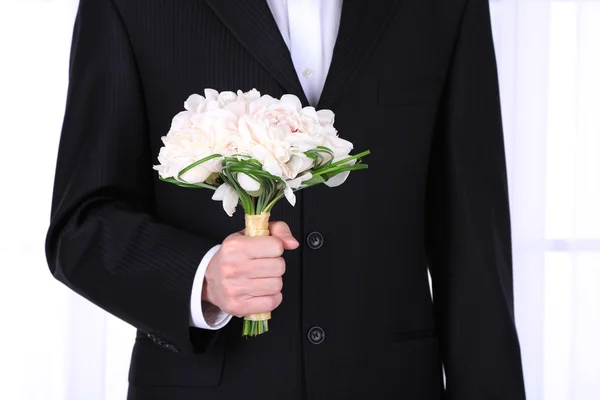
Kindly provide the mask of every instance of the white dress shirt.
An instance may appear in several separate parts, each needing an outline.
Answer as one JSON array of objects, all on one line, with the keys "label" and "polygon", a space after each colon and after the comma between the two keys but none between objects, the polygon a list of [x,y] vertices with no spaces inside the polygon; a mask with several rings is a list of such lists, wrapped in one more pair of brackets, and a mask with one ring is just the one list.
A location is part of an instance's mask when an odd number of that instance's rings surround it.
[{"label": "white dress shirt", "polygon": [[[316,107],[322,92],[330,65],[339,28],[342,5],[342,0],[266,0],[283,38],[290,52],[293,63],[304,92],[310,104]],[[228,323],[232,317],[212,305],[200,301],[206,268],[213,256],[219,249],[220,245],[214,247],[204,256],[198,269],[193,283],[190,310],[190,325],[200,328],[212,330],[220,329]]]}]

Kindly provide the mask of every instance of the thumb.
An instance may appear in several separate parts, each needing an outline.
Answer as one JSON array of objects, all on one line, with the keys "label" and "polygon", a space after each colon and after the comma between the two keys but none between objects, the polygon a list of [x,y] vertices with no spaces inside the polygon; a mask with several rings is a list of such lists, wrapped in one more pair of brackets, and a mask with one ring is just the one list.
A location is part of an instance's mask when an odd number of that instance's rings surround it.
[{"label": "thumb", "polygon": [[271,235],[279,238],[283,242],[285,250],[293,250],[299,247],[299,242],[294,238],[288,225],[285,222],[279,221],[269,223],[269,230]]}]

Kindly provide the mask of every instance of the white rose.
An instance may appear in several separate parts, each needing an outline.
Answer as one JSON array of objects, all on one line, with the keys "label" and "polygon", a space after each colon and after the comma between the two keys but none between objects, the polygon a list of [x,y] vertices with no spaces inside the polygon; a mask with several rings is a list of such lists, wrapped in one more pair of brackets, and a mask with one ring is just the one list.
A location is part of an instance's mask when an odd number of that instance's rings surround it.
[{"label": "white rose", "polygon": [[166,136],[162,138],[164,145],[160,150],[158,158],[160,165],[154,167],[163,179],[172,178],[188,183],[202,183],[213,173],[221,171],[221,162],[220,158],[213,159],[196,166],[179,177],[180,172],[188,166],[213,154],[209,135],[197,130],[183,131],[171,130]]},{"label": "white rose", "polygon": [[[238,154],[249,154],[249,142],[243,139],[238,130],[239,121],[240,117],[249,113],[249,103],[261,100],[260,93],[254,89],[245,93],[240,91],[236,93],[229,91],[219,92],[213,89],[204,89],[204,95],[194,94],[188,97],[184,104],[185,110],[176,115],[173,119],[169,133],[163,139],[164,147],[160,150],[159,157],[160,165],[155,167],[163,178],[175,178],[190,183],[202,183],[213,173],[220,172],[222,160],[218,159],[211,160],[188,171],[179,178],[180,171],[193,163],[213,154],[219,154],[225,156],[232,156]],[[265,98],[262,103],[266,104],[272,102]]]},{"label": "white rose", "polygon": [[315,148],[318,144],[320,139],[318,134],[313,135],[307,131],[303,121],[301,104],[298,98],[292,95],[283,95],[280,101],[266,95],[249,104],[249,114],[241,117],[239,123],[240,134],[249,144],[250,156],[261,162],[264,170],[275,176],[280,177],[285,180],[295,179],[297,175],[312,166],[312,161],[305,156],[304,152]]}]

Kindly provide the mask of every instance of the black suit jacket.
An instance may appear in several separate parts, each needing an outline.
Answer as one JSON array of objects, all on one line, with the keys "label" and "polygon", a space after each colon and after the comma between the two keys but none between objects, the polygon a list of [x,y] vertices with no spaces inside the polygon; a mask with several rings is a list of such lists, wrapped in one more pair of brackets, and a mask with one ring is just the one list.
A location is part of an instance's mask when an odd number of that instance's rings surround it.
[{"label": "black suit jacket", "polygon": [[[231,90],[254,88],[276,97],[292,92],[307,104],[289,54],[265,1],[201,0],[82,0],[75,26],[67,106],[58,159],[50,229],[47,238],[47,259],[54,276],[84,297],[139,329],[130,370],[130,399],[379,399],[452,400],[525,399],[519,345],[514,324],[509,209],[496,68],[487,0],[344,0],[339,35],[327,81],[318,108],[332,108],[340,135],[354,143],[357,150],[370,149],[369,170],[353,173],[345,184],[333,190],[322,185],[300,193],[295,208],[281,201],[271,219],[288,221],[297,239],[318,231],[324,240],[317,250],[306,244],[288,254],[283,303],[273,314],[270,333],[248,340],[241,338],[241,321],[236,319],[219,332],[188,328],[190,298],[193,276],[205,252],[229,234],[244,227],[242,210],[229,219],[206,190],[185,189],[159,182],[152,167],[171,121],[189,94],[208,88]],[[317,325],[326,334],[322,344],[312,344],[306,333]],[[426,268],[431,268],[435,302],[431,301]],[[448,379],[445,394],[442,382],[442,363]]]}]

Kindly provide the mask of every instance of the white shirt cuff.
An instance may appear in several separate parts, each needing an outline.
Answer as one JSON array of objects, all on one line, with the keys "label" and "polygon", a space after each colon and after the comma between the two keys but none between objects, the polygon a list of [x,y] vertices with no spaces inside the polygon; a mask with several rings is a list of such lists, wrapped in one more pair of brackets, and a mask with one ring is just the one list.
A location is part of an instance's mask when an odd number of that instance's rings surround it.
[{"label": "white shirt cuff", "polygon": [[220,310],[218,307],[207,302],[201,301],[204,279],[206,270],[214,254],[220,249],[221,245],[217,245],[210,249],[203,258],[196,272],[193,284],[190,305],[190,326],[203,329],[212,330],[217,330],[223,328],[232,318],[232,316]]}]

